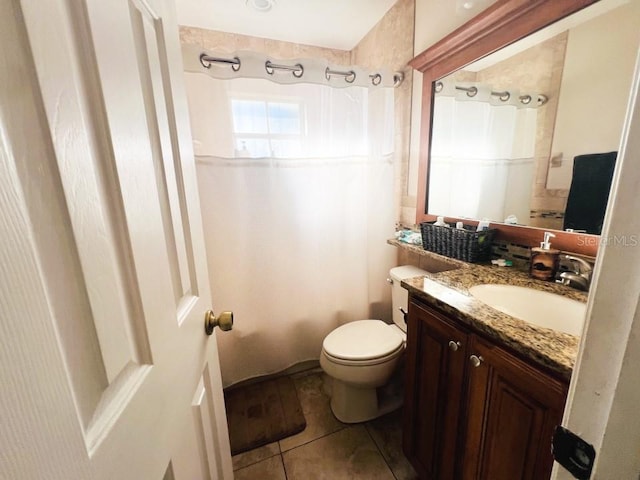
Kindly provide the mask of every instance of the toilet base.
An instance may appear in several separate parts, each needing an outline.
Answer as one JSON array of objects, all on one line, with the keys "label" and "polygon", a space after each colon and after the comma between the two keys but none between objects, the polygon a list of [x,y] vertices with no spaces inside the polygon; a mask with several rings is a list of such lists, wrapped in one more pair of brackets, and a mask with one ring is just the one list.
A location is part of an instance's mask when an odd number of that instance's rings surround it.
[{"label": "toilet base", "polygon": [[331,378],[331,408],[335,417],[343,423],[362,423],[380,417],[401,407],[403,402],[402,387],[393,381],[388,384],[378,388],[371,387],[363,388],[351,385],[334,378]]}]

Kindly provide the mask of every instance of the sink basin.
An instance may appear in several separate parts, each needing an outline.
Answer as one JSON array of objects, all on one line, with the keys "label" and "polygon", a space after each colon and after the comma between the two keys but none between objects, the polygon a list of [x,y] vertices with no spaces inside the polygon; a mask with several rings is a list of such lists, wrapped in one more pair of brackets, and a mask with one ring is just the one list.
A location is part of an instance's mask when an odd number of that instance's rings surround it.
[{"label": "sink basin", "polygon": [[468,290],[474,297],[486,304],[502,312],[532,324],[577,336],[581,334],[585,317],[586,307],[584,303],[555,294],[519,286],[491,284],[485,284],[472,287]]}]

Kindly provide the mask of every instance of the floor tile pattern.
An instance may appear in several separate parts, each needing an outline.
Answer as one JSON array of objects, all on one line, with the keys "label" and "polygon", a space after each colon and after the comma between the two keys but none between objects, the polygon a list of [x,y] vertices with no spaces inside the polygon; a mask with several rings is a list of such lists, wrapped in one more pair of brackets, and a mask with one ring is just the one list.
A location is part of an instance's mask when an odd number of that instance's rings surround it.
[{"label": "floor tile pattern", "polygon": [[325,377],[321,371],[316,370],[292,376],[307,423],[306,429],[298,434],[232,457],[236,480],[343,480],[417,480],[417,475],[402,453],[401,444],[401,412],[397,411],[363,424],[351,425],[341,423],[333,415],[330,409],[330,399],[326,392]]}]

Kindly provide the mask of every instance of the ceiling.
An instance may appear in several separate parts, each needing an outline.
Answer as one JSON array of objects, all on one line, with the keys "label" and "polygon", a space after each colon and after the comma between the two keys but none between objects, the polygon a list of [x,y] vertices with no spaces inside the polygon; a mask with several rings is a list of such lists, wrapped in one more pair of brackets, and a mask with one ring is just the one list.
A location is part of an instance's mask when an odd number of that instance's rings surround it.
[{"label": "ceiling", "polygon": [[267,12],[259,12],[249,7],[246,0],[175,0],[179,24],[183,25],[291,42],[345,50],[351,50],[378,22],[397,0],[276,0],[272,9]]}]

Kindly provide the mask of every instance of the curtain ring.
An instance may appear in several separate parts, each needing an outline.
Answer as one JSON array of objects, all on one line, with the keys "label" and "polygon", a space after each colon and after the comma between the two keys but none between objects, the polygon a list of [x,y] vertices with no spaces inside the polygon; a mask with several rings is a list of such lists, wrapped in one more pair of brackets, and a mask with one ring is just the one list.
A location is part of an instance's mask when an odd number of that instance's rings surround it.
[{"label": "curtain ring", "polygon": [[548,98],[547,96],[543,94],[539,94],[538,97],[538,106],[541,106],[547,103],[548,102]]},{"label": "curtain ring", "polygon": [[511,95],[510,94],[508,91],[506,91],[500,95],[499,98],[502,102],[505,102],[509,100]]},{"label": "curtain ring", "polygon": [[202,53],[199,58],[201,65],[205,68],[210,69],[211,67],[211,62],[207,62],[203,59],[208,56],[206,55],[208,54]]},{"label": "curtain ring", "polygon": [[382,81],[382,76],[378,73],[374,73],[376,74],[370,75],[372,85],[376,86],[380,84]]},{"label": "curtain ring", "polygon": [[520,100],[522,104],[527,105],[531,102],[532,98],[530,95],[525,95],[520,97]]},{"label": "curtain ring", "polygon": [[444,86],[442,81],[437,81],[436,83],[435,81],[434,89],[436,93],[441,93],[444,87]]},{"label": "curtain ring", "polygon": [[356,77],[356,73],[352,70],[344,77],[346,82],[351,84],[352,83],[355,81]]},{"label": "curtain ring", "polygon": [[293,70],[292,73],[294,77],[298,78],[302,77],[304,73],[304,69],[302,65],[301,64],[297,64],[294,66],[298,67],[298,70]]},{"label": "curtain ring", "polygon": [[474,97],[478,92],[478,91],[477,87],[473,86],[471,88],[470,86],[466,92],[466,95],[469,97]]},{"label": "curtain ring", "polygon": [[273,75],[274,71],[274,67],[273,69],[272,64],[268,59],[265,63],[265,69],[268,75]]},{"label": "curtain ring", "polygon": [[201,64],[205,69],[210,69],[213,63],[218,63],[227,65],[231,65],[232,70],[235,72],[239,71],[241,66],[241,61],[237,56],[232,58],[232,59],[211,57],[205,53],[202,53],[199,58]]}]

